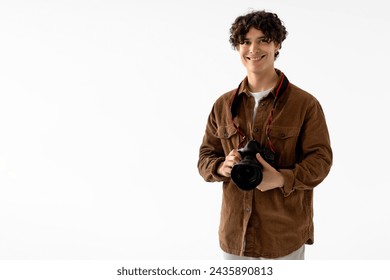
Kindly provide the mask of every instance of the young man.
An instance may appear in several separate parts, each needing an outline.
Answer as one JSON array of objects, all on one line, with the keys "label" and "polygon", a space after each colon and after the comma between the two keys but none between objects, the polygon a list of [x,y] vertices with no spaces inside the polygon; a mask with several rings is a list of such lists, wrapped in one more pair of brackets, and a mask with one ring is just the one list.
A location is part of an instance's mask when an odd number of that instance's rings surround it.
[{"label": "young man", "polygon": [[[304,259],[304,245],[314,243],[313,220],[313,190],[329,173],[332,162],[332,153],[326,121],[320,104],[312,95],[292,84],[280,70],[274,68],[274,62],[287,35],[286,29],[276,14],[263,11],[253,11],[236,19],[231,27],[230,43],[237,50],[243,64],[247,71],[247,75],[237,88],[222,95],[216,100],[209,116],[199,155],[198,168],[201,175],[208,182],[223,181],[223,195],[219,233],[220,245],[226,259]],[[262,182],[253,189],[241,189],[231,178],[232,168],[242,160],[242,149],[249,140],[255,140],[275,158],[271,165],[257,152],[255,157],[262,166]],[[241,180],[248,179],[243,172]]]}]

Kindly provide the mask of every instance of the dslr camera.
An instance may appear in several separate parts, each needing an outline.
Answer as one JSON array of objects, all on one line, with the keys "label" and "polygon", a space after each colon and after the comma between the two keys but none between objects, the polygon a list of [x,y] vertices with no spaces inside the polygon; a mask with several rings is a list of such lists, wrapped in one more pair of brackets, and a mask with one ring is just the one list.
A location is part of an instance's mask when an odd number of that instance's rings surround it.
[{"label": "dslr camera", "polygon": [[270,165],[275,166],[276,160],[276,154],[266,147],[262,147],[256,140],[250,140],[244,147],[238,150],[241,156],[241,161],[233,166],[231,173],[231,178],[238,188],[246,191],[251,190],[257,187],[261,182],[263,178],[263,167],[257,159],[255,154],[259,153]]}]

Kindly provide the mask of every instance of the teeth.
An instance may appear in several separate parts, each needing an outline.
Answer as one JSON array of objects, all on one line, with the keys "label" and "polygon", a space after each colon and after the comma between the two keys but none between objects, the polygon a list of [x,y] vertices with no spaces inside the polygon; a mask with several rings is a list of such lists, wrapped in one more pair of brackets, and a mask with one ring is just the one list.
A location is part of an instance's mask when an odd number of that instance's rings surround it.
[{"label": "teeth", "polygon": [[254,61],[259,60],[262,58],[258,57],[249,57],[250,60],[256,60]]}]

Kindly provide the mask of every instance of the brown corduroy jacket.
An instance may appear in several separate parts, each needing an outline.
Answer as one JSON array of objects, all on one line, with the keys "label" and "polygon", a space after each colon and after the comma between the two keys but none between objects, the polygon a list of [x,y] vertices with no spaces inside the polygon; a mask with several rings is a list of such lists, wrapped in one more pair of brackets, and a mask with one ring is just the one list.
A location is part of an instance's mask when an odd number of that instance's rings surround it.
[{"label": "brown corduroy jacket", "polygon": [[[279,82],[268,96],[261,100],[253,121],[254,98],[249,94],[246,77],[239,87],[220,96],[215,102],[208,119],[203,141],[200,147],[198,166],[201,176],[208,182],[223,181],[223,190],[221,216],[219,230],[220,245],[222,250],[231,254],[255,257],[275,258],[287,255],[299,248],[304,244],[312,244],[314,240],[313,215],[313,188],[323,181],[329,172],[332,164],[332,153],[327,125],[323,111],[318,101],[310,94],[290,83],[281,71],[276,70],[279,76]],[[284,178],[284,187],[262,192],[257,189],[247,191],[241,190],[227,177],[223,177],[217,174],[217,168],[224,160],[231,150],[237,148],[243,139],[237,128],[248,139],[255,139],[263,146],[269,146],[266,131],[278,156],[277,168]]]}]

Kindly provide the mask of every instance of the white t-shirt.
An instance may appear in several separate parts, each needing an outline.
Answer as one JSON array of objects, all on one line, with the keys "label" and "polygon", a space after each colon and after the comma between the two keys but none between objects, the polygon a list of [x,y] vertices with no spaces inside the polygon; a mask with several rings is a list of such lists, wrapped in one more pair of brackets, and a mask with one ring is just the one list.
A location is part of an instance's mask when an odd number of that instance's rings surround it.
[{"label": "white t-shirt", "polygon": [[255,93],[250,92],[250,94],[254,97],[255,101],[254,111],[253,118],[254,120],[256,115],[256,114],[259,103],[259,102],[271,92],[272,88],[269,89],[264,91],[258,92],[253,92]]}]

